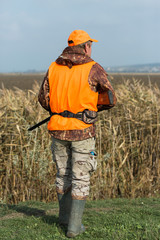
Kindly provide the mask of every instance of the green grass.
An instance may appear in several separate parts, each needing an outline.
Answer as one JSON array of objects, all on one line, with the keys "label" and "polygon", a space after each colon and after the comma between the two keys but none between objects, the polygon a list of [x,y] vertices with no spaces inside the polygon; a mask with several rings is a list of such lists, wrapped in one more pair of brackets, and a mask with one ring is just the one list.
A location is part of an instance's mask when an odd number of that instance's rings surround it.
[{"label": "green grass", "polygon": [[[86,227],[86,232],[76,238],[77,239],[90,239],[123,240],[160,240],[160,199],[156,198],[148,198],[143,199],[136,199],[132,200],[124,199],[114,199],[95,201],[87,201],[83,218],[83,222]],[[46,240],[67,239],[65,236],[65,231],[58,226],[58,203],[26,202],[15,205],[0,204],[0,239],[3,240]]]}]

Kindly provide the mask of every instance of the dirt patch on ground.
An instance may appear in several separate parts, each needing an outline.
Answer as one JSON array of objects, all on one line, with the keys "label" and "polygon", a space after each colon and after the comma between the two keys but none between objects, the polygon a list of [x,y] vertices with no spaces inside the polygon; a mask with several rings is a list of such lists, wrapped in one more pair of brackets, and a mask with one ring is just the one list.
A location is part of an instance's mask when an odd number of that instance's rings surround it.
[{"label": "dirt patch on ground", "polygon": [[[11,213],[4,216],[0,217],[0,221],[5,220],[12,219],[23,218],[28,214],[22,213],[18,213],[18,212],[16,213]],[[87,208],[86,207],[85,212],[92,212],[90,211],[97,212],[108,212],[113,210],[113,208]],[[59,211],[59,209],[57,208],[53,209],[51,209],[43,212],[45,213],[41,214],[43,213],[36,215],[39,216],[44,216],[48,215],[49,216],[53,215],[57,215]],[[32,215],[31,212],[30,215]],[[34,216],[34,213],[33,214]]]},{"label": "dirt patch on ground", "polygon": [[12,214],[8,214],[2,217],[0,217],[0,220],[5,220],[18,218],[22,218],[26,215],[22,213],[10,213]]},{"label": "dirt patch on ground", "polygon": [[58,207],[57,209],[51,209],[46,211],[46,215],[54,215],[58,213],[59,211]]},{"label": "dirt patch on ground", "polygon": [[14,87],[15,87],[19,88],[23,90],[27,90],[32,89],[34,84],[37,82],[39,84],[41,84],[45,75],[46,74],[42,73],[40,74],[0,74],[0,88],[4,87],[5,88],[10,89],[14,89]]},{"label": "dirt patch on ground", "polygon": [[[4,74],[0,73],[0,89],[4,86],[5,88],[10,89],[14,89],[14,87],[20,88],[20,89],[24,90],[28,90],[33,88],[33,86],[35,83],[36,82],[40,85],[41,85],[45,75],[45,73],[20,73],[8,73]],[[110,76],[111,81],[113,85],[123,83],[123,81],[129,79],[134,79],[132,78],[139,80],[147,85],[149,84],[149,80],[152,84],[156,84],[155,83],[160,87],[160,73],[115,73],[111,73]]]}]

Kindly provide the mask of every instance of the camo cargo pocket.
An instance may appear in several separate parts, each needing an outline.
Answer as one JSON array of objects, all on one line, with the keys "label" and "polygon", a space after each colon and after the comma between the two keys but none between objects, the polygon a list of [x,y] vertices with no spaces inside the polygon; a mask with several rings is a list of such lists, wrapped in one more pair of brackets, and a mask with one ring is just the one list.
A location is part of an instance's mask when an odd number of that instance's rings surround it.
[{"label": "camo cargo pocket", "polygon": [[92,172],[96,170],[97,168],[97,155],[95,151],[91,151],[89,155],[89,164],[91,168],[90,172]]}]

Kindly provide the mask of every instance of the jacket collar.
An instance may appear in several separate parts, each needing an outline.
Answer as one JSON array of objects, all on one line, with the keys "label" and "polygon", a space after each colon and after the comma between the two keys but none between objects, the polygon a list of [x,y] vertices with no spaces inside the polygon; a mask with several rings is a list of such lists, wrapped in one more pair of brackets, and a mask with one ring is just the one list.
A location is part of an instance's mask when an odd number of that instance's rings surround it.
[{"label": "jacket collar", "polygon": [[83,49],[77,46],[74,46],[70,47],[66,47],[63,51],[61,55],[56,59],[56,63],[60,65],[67,66],[70,68],[72,68],[73,65],[78,65],[86,63],[93,61],[90,57],[86,56]]}]

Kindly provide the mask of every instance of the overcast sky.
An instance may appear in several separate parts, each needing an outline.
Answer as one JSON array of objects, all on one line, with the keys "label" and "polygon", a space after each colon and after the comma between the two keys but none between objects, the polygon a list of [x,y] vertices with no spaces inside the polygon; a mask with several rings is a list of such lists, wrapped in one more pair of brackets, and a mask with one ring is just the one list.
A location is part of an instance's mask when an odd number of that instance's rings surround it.
[{"label": "overcast sky", "polygon": [[160,0],[70,0],[0,0],[0,72],[7,72],[24,71],[32,69],[46,71],[51,62],[55,60],[60,55],[62,51],[67,45],[67,40],[70,33],[76,29],[81,29],[87,31],[91,37],[100,41],[97,43],[93,43],[92,52],[92,58],[104,67],[151,63],[160,63]]}]

